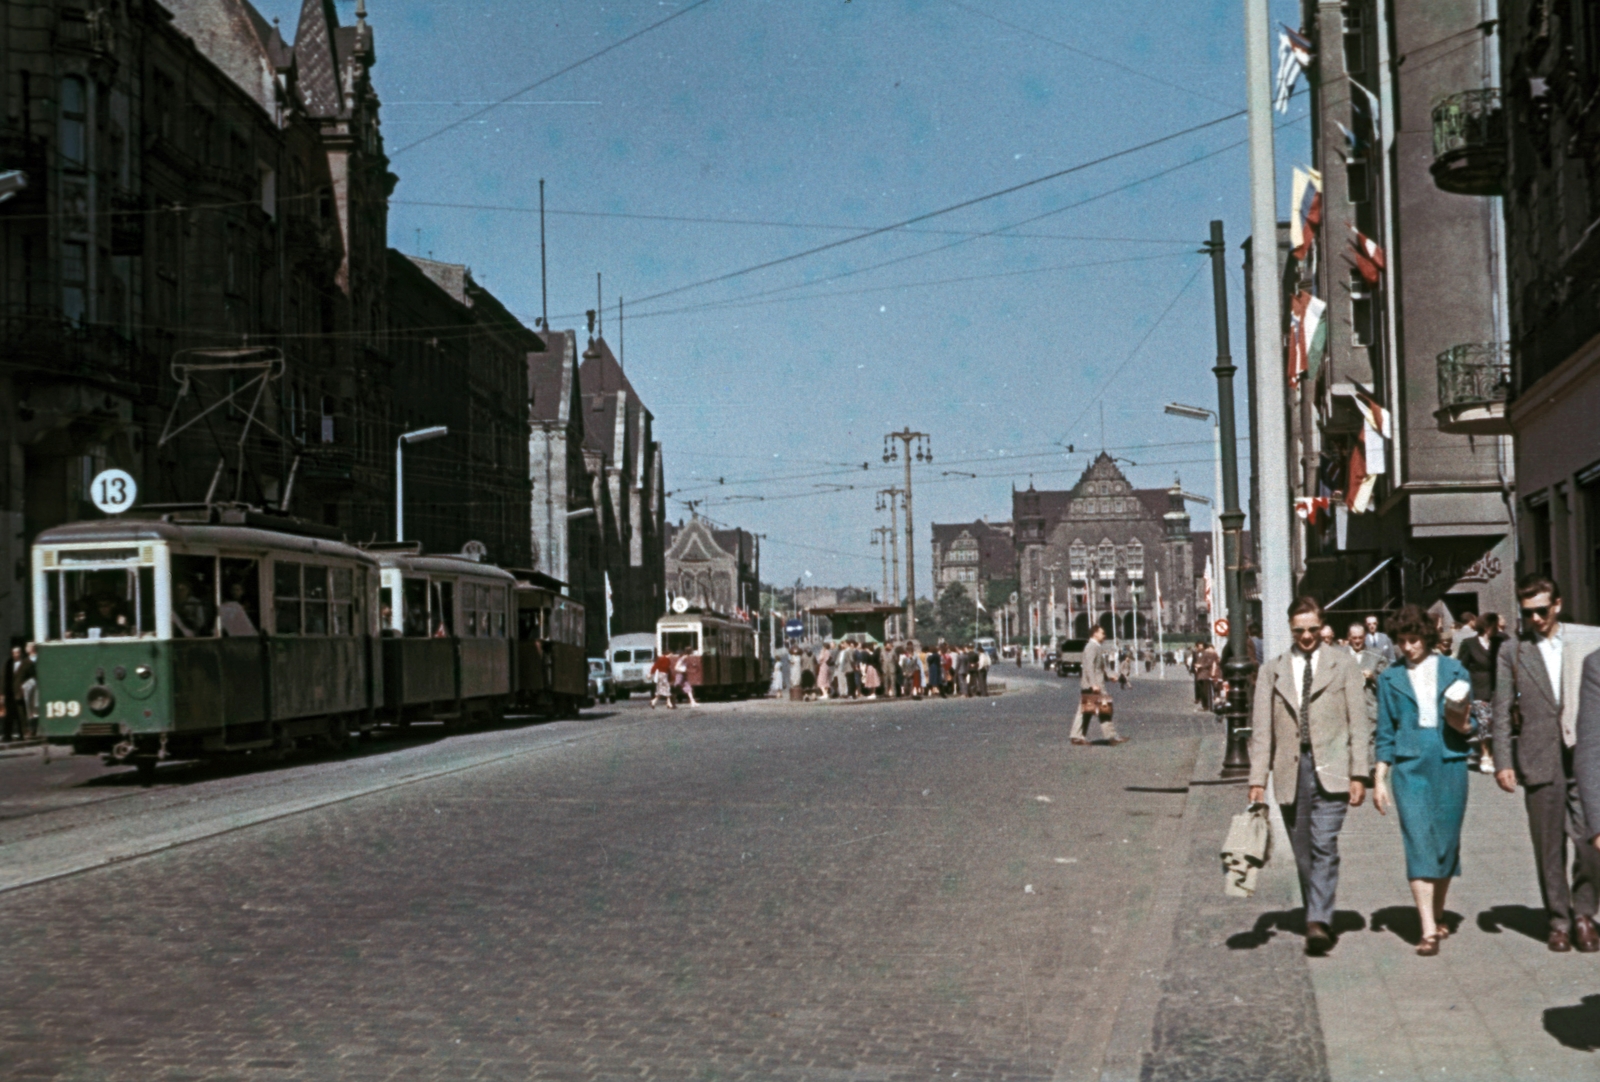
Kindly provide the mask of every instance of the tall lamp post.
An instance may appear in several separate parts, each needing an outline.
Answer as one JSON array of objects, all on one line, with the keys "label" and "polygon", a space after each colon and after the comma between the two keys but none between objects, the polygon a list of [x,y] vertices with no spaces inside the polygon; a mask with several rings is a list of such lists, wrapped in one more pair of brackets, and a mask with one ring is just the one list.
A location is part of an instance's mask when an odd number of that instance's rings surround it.
[{"label": "tall lamp post", "polygon": [[1222,523],[1229,626],[1228,643],[1229,660],[1222,666],[1229,691],[1223,714],[1227,724],[1227,746],[1222,775],[1233,776],[1249,771],[1250,708],[1248,683],[1257,666],[1249,657],[1247,615],[1242,586],[1242,533],[1245,516],[1240,508],[1233,387],[1234,367],[1229,346],[1224,232],[1221,220],[1212,220],[1206,248],[1212,259],[1217,348],[1217,361],[1213,369],[1218,385],[1218,427],[1222,459],[1222,509],[1219,517]]},{"label": "tall lamp post", "polygon": [[403,470],[403,450],[406,445],[448,436],[448,426],[438,425],[402,433],[397,439],[395,455],[396,477],[396,506],[395,510],[396,534],[396,541],[404,541],[404,493]]},{"label": "tall lamp post", "polygon": [[1220,512],[1223,506],[1222,453],[1220,429],[1217,414],[1207,408],[1170,402],[1163,411],[1170,415],[1211,422],[1213,429],[1214,459],[1214,489],[1210,506],[1212,517],[1213,602],[1211,615],[1230,613],[1229,601],[1231,590],[1221,569],[1223,542]]}]

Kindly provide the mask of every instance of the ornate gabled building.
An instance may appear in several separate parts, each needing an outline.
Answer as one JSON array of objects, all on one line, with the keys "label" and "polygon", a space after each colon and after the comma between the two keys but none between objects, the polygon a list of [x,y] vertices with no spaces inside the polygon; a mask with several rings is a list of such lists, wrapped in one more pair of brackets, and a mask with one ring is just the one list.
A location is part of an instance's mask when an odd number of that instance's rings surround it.
[{"label": "ornate gabled building", "polygon": [[[1021,635],[1033,628],[1039,639],[1086,636],[1093,623],[1122,639],[1154,637],[1157,629],[1155,600],[1158,583],[1162,602],[1161,624],[1166,632],[1190,632],[1205,626],[1205,614],[1196,612],[1194,547],[1184,497],[1176,481],[1171,489],[1135,489],[1108,454],[1101,452],[1070,491],[1037,491],[1033,486],[1013,493],[1014,538],[1022,608]],[[1050,611],[1052,577],[1055,585],[1055,612]]]},{"label": "ornate gabled building", "polygon": [[666,525],[666,583],[669,596],[686,598],[691,604],[729,613],[748,611],[759,606],[759,542],[756,536],[742,529],[716,529],[706,520],[697,516],[684,523]]}]

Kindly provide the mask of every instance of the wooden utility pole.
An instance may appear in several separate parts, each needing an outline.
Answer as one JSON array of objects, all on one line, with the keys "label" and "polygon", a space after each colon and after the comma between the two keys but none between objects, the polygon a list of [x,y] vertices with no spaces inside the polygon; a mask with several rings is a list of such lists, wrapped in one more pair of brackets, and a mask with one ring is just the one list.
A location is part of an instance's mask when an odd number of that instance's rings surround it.
[{"label": "wooden utility pole", "polygon": [[[908,427],[899,432],[891,432],[884,437],[883,462],[888,463],[898,460],[903,452],[905,464],[905,485],[903,496],[906,548],[906,613],[907,639],[916,636],[913,512],[912,505],[912,477],[913,443],[915,443],[915,459],[919,462],[931,462],[933,458],[927,433],[914,432]],[[893,445],[893,440],[899,440],[902,446],[898,448]]]}]

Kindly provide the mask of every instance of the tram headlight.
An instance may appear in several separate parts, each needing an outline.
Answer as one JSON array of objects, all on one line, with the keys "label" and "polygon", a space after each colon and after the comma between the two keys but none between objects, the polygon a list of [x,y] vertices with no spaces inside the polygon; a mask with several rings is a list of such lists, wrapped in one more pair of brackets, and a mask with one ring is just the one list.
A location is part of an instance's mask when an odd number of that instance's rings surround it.
[{"label": "tram headlight", "polygon": [[91,711],[99,716],[104,716],[111,712],[115,705],[115,698],[108,687],[97,685],[90,688],[85,698],[86,704]]},{"label": "tram headlight", "polygon": [[142,680],[149,680],[152,675],[152,670],[150,666],[146,665],[139,665],[134,670],[137,677]]}]

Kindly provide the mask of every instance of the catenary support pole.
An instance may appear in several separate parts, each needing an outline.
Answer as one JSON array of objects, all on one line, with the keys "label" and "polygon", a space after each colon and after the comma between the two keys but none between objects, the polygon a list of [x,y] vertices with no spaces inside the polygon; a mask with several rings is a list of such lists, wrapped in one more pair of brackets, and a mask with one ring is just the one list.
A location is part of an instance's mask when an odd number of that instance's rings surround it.
[{"label": "catenary support pole", "polygon": [[1258,576],[1262,605],[1265,656],[1274,657],[1290,647],[1286,612],[1293,598],[1290,572],[1289,465],[1285,416],[1285,379],[1282,358],[1281,303],[1278,278],[1275,170],[1271,96],[1272,86],[1269,9],[1268,0],[1245,0],[1245,41],[1250,169],[1254,338],[1258,355],[1256,390],[1263,405],[1258,414],[1261,507],[1257,529]]}]

